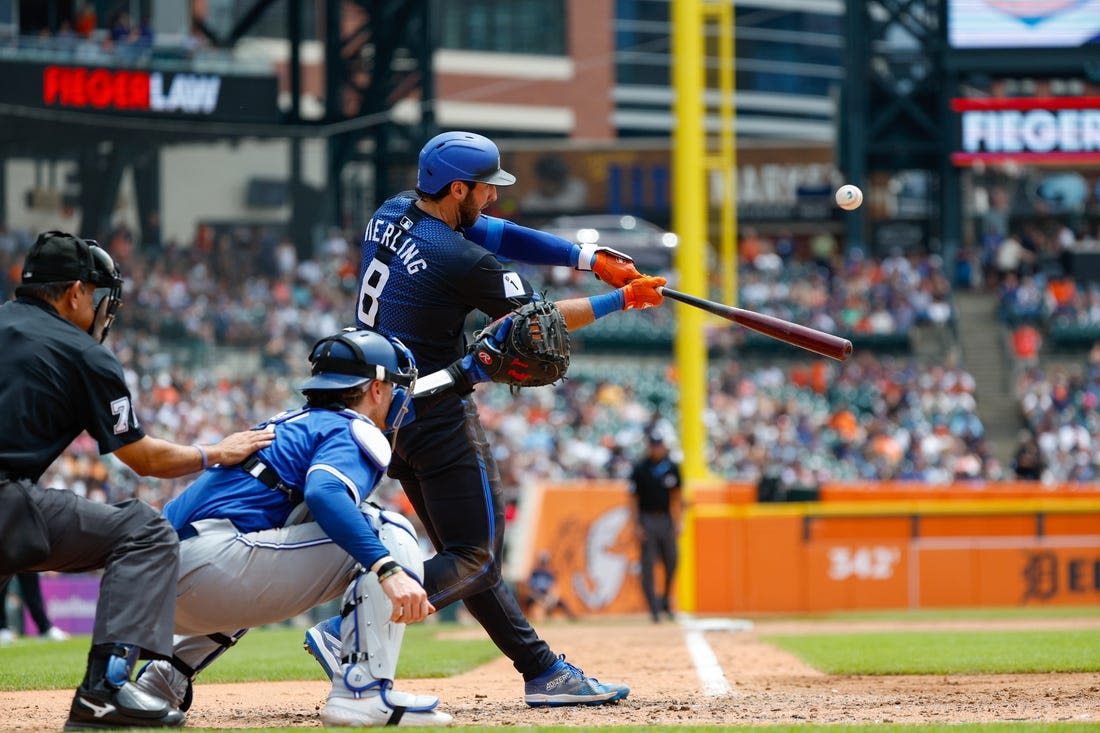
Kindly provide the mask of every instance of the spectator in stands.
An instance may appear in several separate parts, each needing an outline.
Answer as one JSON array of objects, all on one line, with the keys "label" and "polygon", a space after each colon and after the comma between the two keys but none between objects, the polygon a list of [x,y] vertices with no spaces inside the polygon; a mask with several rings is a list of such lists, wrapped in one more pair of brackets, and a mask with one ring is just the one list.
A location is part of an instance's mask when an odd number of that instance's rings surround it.
[{"label": "spectator in stands", "polygon": [[996,272],[999,282],[1003,282],[1009,274],[1022,275],[1026,265],[1030,265],[1032,255],[1026,250],[1016,233],[1012,233],[1002,239],[996,249],[995,262]]},{"label": "spectator in stands", "polygon": [[814,235],[810,243],[810,250],[814,263],[826,271],[831,272],[833,268],[833,260],[837,253],[838,247],[836,238],[828,231],[823,230]]},{"label": "spectator in stands", "polygon": [[1041,479],[1043,471],[1043,463],[1038,444],[1033,434],[1026,430],[1022,432],[1022,436],[1014,456],[1013,467],[1016,478],[1022,480],[1032,480],[1037,481]]},{"label": "spectator in stands", "polygon": [[1038,358],[1042,343],[1042,335],[1036,326],[1030,323],[1025,323],[1015,328],[1012,332],[1012,344],[1014,355],[1019,365],[1025,367],[1035,366],[1038,362]]},{"label": "spectator in stands", "polygon": [[75,15],[74,31],[81,38],[86,39],[90,39],[97,27],[97,17],[94,3],[89,0],[80,3]]},{"label": "spectator in stands", "polygon": [[955,261],[955,268],[953,282],[953,286],[959,289],[967,290],[976,289],[982,285],[982,268],[980,254],[976,248],[969,244],[965,244],[960,249]]},{"label": "spectator in stands", "polygon": [[108,36],[117,47],[131,42],[134,31],[128,11],[120,10],[116,15],[110,26]]}]

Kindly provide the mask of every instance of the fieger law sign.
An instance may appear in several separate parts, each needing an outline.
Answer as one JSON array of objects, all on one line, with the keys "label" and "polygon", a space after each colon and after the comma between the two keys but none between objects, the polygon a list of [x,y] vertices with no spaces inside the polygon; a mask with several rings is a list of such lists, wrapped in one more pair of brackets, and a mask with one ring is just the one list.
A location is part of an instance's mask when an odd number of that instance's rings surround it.
[{"label": "fieger law sign", "polygon": [[43,73],[42,98],[47,106],[145,111],[194,114],[212,114],[217,107],[221,78],[216,75],[174,74],[169,83],[161,72],[154,72],[59,66],[46,66]]},{"label": "fieger law sign", "polygon": [[1046,164],[1100,163],[1100,97],[1037,97],[1032,98],[954,99],[951,104],[952,109],[960,114],[961,150],[952,154],[952,162],[960,166],[968,166],[979,162],[990,163],[1008,162]]},{"label": "fieger law sign", "polygon": [[[45,108],[64,113],[81,113],[94,112],[103,115],[166,117],[199,121],[279,123],[282,118],[278,105],[278,84],[274,73],[253,75],[176,72],[152,69],[117,68],[71,64],[37,64],[18,61],[0,61],[0,102],[10,106],[6,114],[34,116],[32,110]],[[111,122],[90,118],[83,121],[111,129]]]}]

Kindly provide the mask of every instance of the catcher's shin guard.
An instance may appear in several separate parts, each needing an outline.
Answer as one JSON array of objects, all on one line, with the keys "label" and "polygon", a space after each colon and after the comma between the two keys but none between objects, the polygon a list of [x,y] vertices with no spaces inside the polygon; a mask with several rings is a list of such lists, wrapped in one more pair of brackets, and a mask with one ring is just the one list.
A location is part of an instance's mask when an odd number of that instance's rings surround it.
[{"label": "catcher's shin guard", "polygon": [[[344,593],[340,624],[342,664],[366,663],[374,680],[392,680],[396,670],[399,652],[406,624],[391,622],[392,605],[374,572],[362,572],[354,578]],[[397,513],[383,510],[372,504],[364,503],[360,509],[394,559],[410,574],[420,580],[423,573],[423,560],[413,527],[405,517]]]},{"label": "catcher's shin guard", "polygon": [[450,724],[452,717],[435,709],[440,701],[435,697],[394,691],[393,685],[405,624],[389,621],[392,605],[374,573],[367,572],[359,575],[345,592],[341,623],[343,657],[321,717],[326,726],[346,726],[353,727],[395,725],[439,726]]},{"label": "catcher's shin guard", "polygon": [[[423,570],[423,560],[414,528],[405,517],[397,513],[383,510],[376,505],[365,503],[359,508],[392,556],[409,573],[421,581]],[[360,649],[343,647],[341,629],[342,621],[340,617],[331,617],[306,631],[304,649],[315,658],[329,679],[334,679],[341,671],[343,658],[355,653]],[[387,620],[391,610],[388,605],[377,611]],[[384,595],[379,587],[376,597]],[[349,608],[345,597],[345,611]]]},{"label": "catcher's shin guard", "polygon": [[[374,573],[364,571],[353,580],[344,595],[340,626],[342,659],[333,679],[333,688],[320,716],[326,726],[380,726],[384,725],[429,726],[447,726],[453,719],[450,715],[435,710],[439,702],[437,697],[399,692],[392,687],[406,624],[389,621],[393,606]],[[414,530],[408,520],[398,514],[365,503],[361,509],[395,560],[419,580],[423,572],[423,560]]]},{"label": "catcher's shin guard", "polygon": [[401,644],[406,624],[396,623],[389,620],[393,606],[383,591],[375,574],[367,572],[359,575],[352,581],[344,595],[340,628],[342,648],[341,666],[367,666],[371,676],[377,680],[392,680],[395,673]]}]

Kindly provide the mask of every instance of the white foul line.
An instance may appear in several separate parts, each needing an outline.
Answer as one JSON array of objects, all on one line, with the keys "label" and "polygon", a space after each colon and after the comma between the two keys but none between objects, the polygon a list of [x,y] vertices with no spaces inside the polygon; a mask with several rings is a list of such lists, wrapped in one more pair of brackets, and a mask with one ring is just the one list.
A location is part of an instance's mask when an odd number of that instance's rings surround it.
[{"label": "white foul line", "polygon": [[[720,664],[704,636],[704,630],[725,630],[729,631],[751,629],[751,623],[728,620],[694,620],[681,618],[681,622],[685,629],[685,642],[703,686],[703,693],[707,696],[721,696],[731,694],[731,689]],[[722,621],[718,625],[713,622]]]}]

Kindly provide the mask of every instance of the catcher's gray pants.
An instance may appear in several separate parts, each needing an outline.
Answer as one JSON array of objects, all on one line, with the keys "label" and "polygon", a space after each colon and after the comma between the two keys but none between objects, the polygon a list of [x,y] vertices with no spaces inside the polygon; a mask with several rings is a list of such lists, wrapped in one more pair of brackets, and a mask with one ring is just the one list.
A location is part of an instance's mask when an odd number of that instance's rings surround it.
[{"label": "catcher's gray pants", "polygon": [[193,523],[198,535],[180,543],[180,570],[176,604],[176,633],[186,635],[224,633],[284,621],[341,596],[355,573],[357,563],[314,522],[244,534],[239,532],[229,520],[208,519]]},{"label": "catcher's gray pants", "polygon": [[[196,673],[210,664],[249,628],[284,621],[341,596],[358,571],[358,564],[314,522],[241,534],[229,520],[205,519],[192,524],[198,534],[180,543],[181,568],[177,592],[175,658]],[[188,698],[188,676],[167,662],[154,662],[142,670],[136,681],[137,687],[179,706]]]},{"label": "catcher's gray pants", "polygon": [[143,656],[171,657],[175,590],[177,584],[178,540],[170,524],[153,508],[135,499],[112,505],[87,500],[69,491],[33,488],[29,494],[45,520],[49,538],[49,556],[45,561],[23,570],[75,573],[103,569],[92,636],[92,645],[121,643],[141,647]]}]

